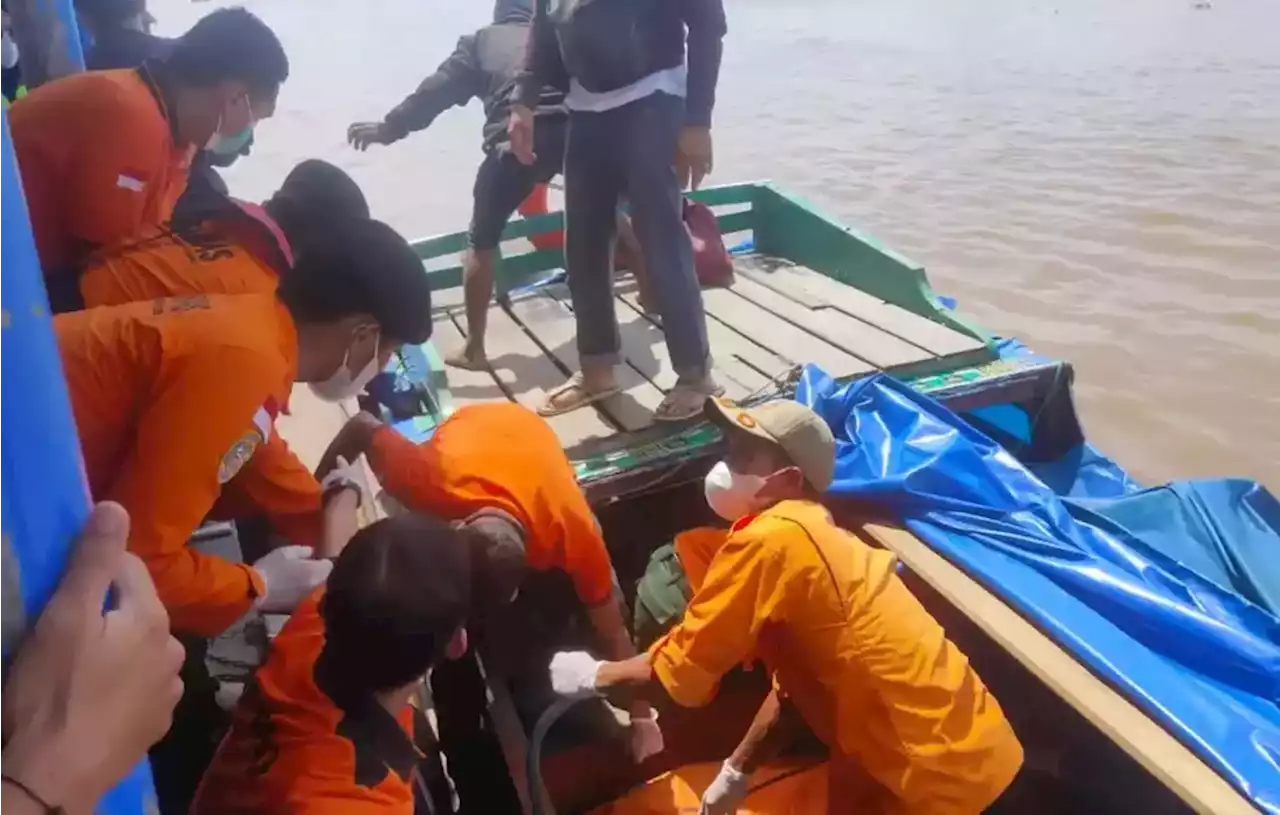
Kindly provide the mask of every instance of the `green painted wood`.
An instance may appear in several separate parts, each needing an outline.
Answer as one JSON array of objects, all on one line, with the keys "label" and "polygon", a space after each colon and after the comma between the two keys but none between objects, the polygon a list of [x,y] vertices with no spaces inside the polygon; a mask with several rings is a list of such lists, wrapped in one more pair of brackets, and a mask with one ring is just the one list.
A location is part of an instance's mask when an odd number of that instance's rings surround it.
[{"label": "green painted wood", "polygon": [[[496,273],[496,288],[499,293],[504,293],[520,286],[535,282],[554,270],[563,268],[563,253],[558,250],[535,250],[503,258]],[[461,286],[463,271],[460,264],[446,268],[426,272],[434,290],[443,290]]]},{"label": "green painted wood", "polygon": [[713,207],[723,205],[753,203],[758,187],[768,182],[754,181],[708,187],[688,193],[688,197],[702,202]]},{"label": "green painted wood", "polygon": [[785,193],[770,184],[757,187],[753,208],[755,216],[755,245],[758,252],[782,257],[812,269],[882,300],[981,340],[994,357],[990,336],[978,326],[940,305],[928,282],[923,267],[879,243],[875,239],[843,226],[805,201]]}]

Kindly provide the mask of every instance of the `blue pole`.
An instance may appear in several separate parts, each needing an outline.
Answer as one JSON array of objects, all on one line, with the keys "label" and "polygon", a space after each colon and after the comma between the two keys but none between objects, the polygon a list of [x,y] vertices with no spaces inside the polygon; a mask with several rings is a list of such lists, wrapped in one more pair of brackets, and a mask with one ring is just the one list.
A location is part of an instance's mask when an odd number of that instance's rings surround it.
[{"label": "blue pole", "polygon": [[[42,277],[5,113],[0,134],[0,303],[3,307],[3,363],[0,370],[0,524],[3,528],[5,602],[3,657],[6,665],[23,624],[36,619],[58,584],[78,532],[87,518],[90,502],[81,461],[78,436],[69,400]],[[103,815],[139,815],[156,811],[149,765],[144,760],[98,807]],[[22,606],[9,606],[13,588],[17,590]]]}]

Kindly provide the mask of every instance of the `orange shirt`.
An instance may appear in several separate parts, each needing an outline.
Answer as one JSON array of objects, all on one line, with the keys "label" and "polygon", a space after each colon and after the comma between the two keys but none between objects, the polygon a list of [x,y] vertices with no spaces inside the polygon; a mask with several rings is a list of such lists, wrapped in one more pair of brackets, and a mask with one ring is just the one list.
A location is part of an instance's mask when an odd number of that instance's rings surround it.
[{"label": "orange shirt", "polygon": [[397,718],[372,700],[342,708],[329,696],[324,668],[317,665],[325,643],[324,623],[318,609],[323,586],[300,604],[273,643],[268,657],[236,706],[231,725],[197,791],[189,815],[304,815],[412,815],[415,806],[410,776],[420,757],[412,739],[415,712],[408,704]]},{"label": "orange shirt", "polygon": [[273,434],[274,409],[288,398],[296,372],[297,336],[291,317],[273,295],[214,296],[198,295],[62,314],[53,320],[93,498],[122,502],[132,519],[129,548],[146,562],[175,630],[214,637],[247,611],[262,588],[253,569],[188,549],[186,541],[214,505],[222,484],[230,480],[262,441]]},{"label": "orange shirt", "polygon": [[80,279],[80,290],[87,308],[190,294],[237,294],[274,292],[292,256],[287,241],[259,206],[241,204],[246,213],[238,217],[233,214],[208,220],[189,235],[179,235],[166,226],[147,227],[137,240],[127,245],[96,252],[85,261]]},{"label": "orange shirt", "polygon": [[385,489],[405,507],[457,521],[487,507],[502,510],[519,521],[526,532],[526,553],[530,567],[539,570],[559,569],[570,575],[580,599],[590,608],[611,600],[615,588],[612,567],[600,528],[576,480],[574,470],[551,427],[533,412],[513,403],[467,404],[449,417],[426,443],[417,446],[389,427],[376,431],[368,456],[372,469]]},{"label": "orange shirt", "polygon": [[168,221],[185,186],[194,146],[176,144],[166,103],[148,68],[80,73],[45,84],[12,105],[7,115],[39,256],[46,275],[60,273],[97,247],[117,245],[140,238],[145,228]]},{"label": "orange shirt", "polygon": [[[79,283],[86,309],[182,295],[268,293],[275,292],[283,267],[292,257],[288,243],[258,206],[241,205],[248,213],[242,218],[221,218],[204,223],[195,243],[158,226],[147,230],[147,236],[136,244],[96,253],[86,263]],[[215,514],[226,519],[265,512],[275,530],[295,544],[317,546],[322,530],[322,492],[319,482],[278,435],[273,434],[256,452],[243,469],[224,488]],[[258,218],[259,224],[250,223],[249,217]]]},{"label": "orange shirt", "polygon": [[687,705],[704,704],[714,693],[721,676],[756,650],[774,673],[776,686],[789,697],[815,734],[864,776],[849,812],[944,815],[976,815],[992,803],[1013,779],[1022,763],[1022,748],[997,703],[962,654],[896,575],[894,557],[835,526],[824,508],[809,502],[787,501],[738,522],[712,562],[681,623],[650,649],[655,674],[675,701]]}]

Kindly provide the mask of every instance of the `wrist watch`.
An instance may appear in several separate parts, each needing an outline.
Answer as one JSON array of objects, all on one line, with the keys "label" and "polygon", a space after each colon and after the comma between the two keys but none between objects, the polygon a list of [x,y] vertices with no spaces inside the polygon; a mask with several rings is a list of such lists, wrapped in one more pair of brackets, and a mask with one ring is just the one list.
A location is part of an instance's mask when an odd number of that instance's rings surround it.
[{"label": "wrist watch", "polygon": [[335,495],[344,490],[351,490],[356,493],[358,500],[358,508],[363,502],[364,491],[361,484],[355,479],[346,475],[335,475],[326,480],[322,497],[322,504],[327,506],[330,499]]}]

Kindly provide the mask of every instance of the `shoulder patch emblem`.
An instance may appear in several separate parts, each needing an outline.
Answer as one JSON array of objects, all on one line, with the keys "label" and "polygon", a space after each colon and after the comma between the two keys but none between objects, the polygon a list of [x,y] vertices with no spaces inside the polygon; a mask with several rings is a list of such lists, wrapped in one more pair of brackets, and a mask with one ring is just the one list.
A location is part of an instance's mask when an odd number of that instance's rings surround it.
[{"label": "shoulder patch emblem", "polygon": [[252,456],[257,447],[263,440],[263,436],[259,430],[255,429],[245,433],[231,448],[223,458],[219,466],[218,474],[219,484],[224,484],[233,478]]}]

